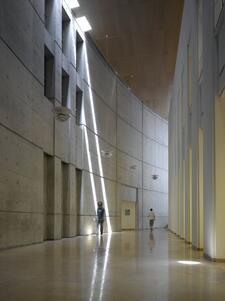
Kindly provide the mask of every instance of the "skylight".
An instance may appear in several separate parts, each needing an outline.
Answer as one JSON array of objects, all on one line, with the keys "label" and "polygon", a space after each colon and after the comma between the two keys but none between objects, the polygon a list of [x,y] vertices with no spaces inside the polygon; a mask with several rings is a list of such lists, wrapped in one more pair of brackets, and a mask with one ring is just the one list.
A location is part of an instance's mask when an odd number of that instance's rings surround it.
[{"label": "skylight", "polygon": [[85,16],[83,16],[76,19],[76,20],[78,24],[83,32],[86,32],[92,29],[92,28],[89,22]]},{"label": "skylight", "polygon": [[80,6],[78,0],[67,0],[67,1],[69,5],[70,9],[74,9],[79,7]]}]

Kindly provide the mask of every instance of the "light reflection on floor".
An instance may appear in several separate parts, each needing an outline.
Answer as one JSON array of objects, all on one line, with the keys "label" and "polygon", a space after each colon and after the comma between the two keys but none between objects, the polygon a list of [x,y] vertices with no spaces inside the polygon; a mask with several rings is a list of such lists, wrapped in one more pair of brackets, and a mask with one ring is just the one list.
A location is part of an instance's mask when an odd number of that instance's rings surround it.
[{"label": "light reflection on floor", "polygon": [[[102,238],[98,236],[88,236],[69,239],[2,251],[0,253],[0,300],[6,301],[17,300],[47,301],[58,300],[85,300],[89,301],[100,300],[122,300],[156,300],[160,301],[169,300],[205,300],[221,301],[225,299],[225,264],[212,263],[203,259],[201,252],[192,250],[190,245],[186,244],[175,236],[165,230],[155,230],[152,234],[148,231],[113,233],[109,235],[105,234]],[[182,264],[178,262],[201,262],[197,265]]]}]

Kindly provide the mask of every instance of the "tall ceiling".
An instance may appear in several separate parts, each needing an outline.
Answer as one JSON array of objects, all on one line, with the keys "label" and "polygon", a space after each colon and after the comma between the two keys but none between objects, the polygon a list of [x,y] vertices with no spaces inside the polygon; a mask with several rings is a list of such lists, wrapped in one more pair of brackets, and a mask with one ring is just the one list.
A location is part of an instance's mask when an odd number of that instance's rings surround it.
[{"label": "tall ceiling", "polygon": [[76,9],[76,17],[86,15],[92,27],[90,34],[99,49],[103,55],[120,77],[142,101],[152,109],[163,117],[168,119],[169,102],[175,66],[180,27],[181,23],[183,6],[183,0],[79,0],[80,8]]}]

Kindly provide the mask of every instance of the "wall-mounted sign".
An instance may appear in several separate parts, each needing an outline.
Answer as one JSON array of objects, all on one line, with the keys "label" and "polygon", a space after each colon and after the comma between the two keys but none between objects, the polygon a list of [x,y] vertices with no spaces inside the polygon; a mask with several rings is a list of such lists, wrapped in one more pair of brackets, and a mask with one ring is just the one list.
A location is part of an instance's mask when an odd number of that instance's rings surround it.
[{"label": "wall-mounted sign", "polygon": [[130,209],[125,209],[125,216],[130,216]]}]

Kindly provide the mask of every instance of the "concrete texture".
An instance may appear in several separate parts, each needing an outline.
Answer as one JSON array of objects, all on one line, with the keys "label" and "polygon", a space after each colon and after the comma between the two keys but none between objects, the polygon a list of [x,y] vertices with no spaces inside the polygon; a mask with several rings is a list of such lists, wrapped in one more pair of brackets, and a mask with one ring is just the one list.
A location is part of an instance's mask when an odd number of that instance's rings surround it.
[{"label": "concrete texture", "polygon": [[[52,1],[52,6],[47,8],[48,23],[45,27],[45,0],[35,1],[24,0],[19,2],[11,1],[0,1],[1,8],[0,29],[0,86],[1,90],[0,131],[1,166],[0,175],[0,248],[4,248],[41,242],[47,239],[56,239],[95,232],[95,205],[98,200],[103,200],[113,231],[120,231],[120,206],[122,200],[137,201],[137,224],[140,229],[148,227],[146,216],[150,207],[155,207],[158,226],[165,226],[167,222],[167,149],[168,145],[167,122],[144,106],[119,79],[103,59],[93,45],[78,28],[75,19],[66,2],[59,0]],[[44,97],[44,52],[45,46],[54,58],[54,67],[52,71],[52,99]],[[71,110],[71,117],[65,122],[59,121],[54,110],[62,104],[62,77],[63,71],[69,75],[69,83],[65,105]],[[76,99],[77,86],[83,91],[83,99],[81,124],[77,124]],[[63,40],[66,50],[62,51],[62,11],[68,15],[69,22]],[[84,40],[80,60],[76,54],[76,37],[77,31]],[[152,173],[160,175],[156,181],[152,180]],[[109,152],[111,157],[104,156],[104,152]]]}]

